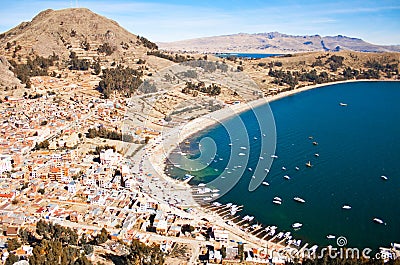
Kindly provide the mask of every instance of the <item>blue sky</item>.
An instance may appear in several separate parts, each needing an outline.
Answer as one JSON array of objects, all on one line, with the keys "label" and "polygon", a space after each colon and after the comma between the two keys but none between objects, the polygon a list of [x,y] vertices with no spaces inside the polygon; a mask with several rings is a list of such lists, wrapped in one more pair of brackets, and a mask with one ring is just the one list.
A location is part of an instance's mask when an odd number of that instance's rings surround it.
[{"label": "blue sky", "polygon": [[29,21],[39,12],[47,8],[58,9],[78,6],[88,8],[95,12],[117,21],[121,25],[133,33],[144,36],[153,41],[169,41],[208,36],[231,34],[242,32],[251,33],[256,33],[276,31],[283,33],[298,35],[311,35],[318,34],[323,36],[339,34],[354,37],[358,37],[375,44],[400,44],[400,0],[368,0],[358,1],[354,0],[326,1],[309,0],[305,1],[283,0],[270,1],[266,0],[228,1],[213,0],[187,1],[178,0],[166,1],[139,1],[117,0],[110,1],[96,0],[65,0],[61,1],[53,0],[24,0],[6,1],[2,0],[0,14],[0,32],[4,32],[24,21]]}]

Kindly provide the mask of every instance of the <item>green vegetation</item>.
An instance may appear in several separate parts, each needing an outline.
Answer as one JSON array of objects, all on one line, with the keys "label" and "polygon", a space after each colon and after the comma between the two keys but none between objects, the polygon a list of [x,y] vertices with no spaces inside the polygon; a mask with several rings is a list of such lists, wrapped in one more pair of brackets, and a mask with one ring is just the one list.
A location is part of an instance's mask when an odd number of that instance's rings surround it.
[{"label": "green vegetation", "polygon": [[191,93],[193,96],[197,96],[198,92],[205,93],[210,96],[216,96],[220,94],[221,92],[221,87],[215,84],[212,84],[206,87],[204,82],[200,82],[196,84],[191,82],[187,82],[185,88],[182,89],[182,93],[189,94]]},{"label": "green vegetation", "polygon": [[59,57],[53,53],[54,54],[46,58],[40,56],[36,56],[33,60],[28,56],[26,64],[18,64],[14,61],[11,60],[10,63],[12,66],[11,70],[13,71],[19,80],[23,83],[29,88],[31,87],[30,81],[30,77],[37,76],[47,76],[49,67],[54,65],[54,62],[59,60]]},{"label": "green vegetation", "polygon": [[87,134],[86,135],[87,138],[95,138],[97,137],[107,139],[123,141],[129,142],[133,142],[133,137],[130,135],[123,135],[123,134],[116,131],[108,130],[106,128],[100,127],[102,128],[94,129],[96,128],[91,128],[89,129]]},{"label": "green vegetation", "polygon": [[99,83],[98,90],[102,93],[105,98],[109,98],[109,97],[113,91],[117,91],[123,94],[127,97],[130,97],[134,91],[136,91],[142,83],[141,77],[143,76],[143,72],[129,68],[129,67],[125,68],[119,64],[116,68],[103,70],[102,79]]},{"label": "green vegetation", "polygon": [[146,38],[142,36],[137,36],[138,40],[146,47],[153,50],[157,50],[158,48],[158,46],[154,43],[150,41]]},{"label": "green vegetation", "polygon": [[88,70],[90,66],[90,62],[87,60],[78,59],[78,58],[75,52],[71,52],[69,58],[70,58],[69,65],[69,69],[72,70],[79,70],[83,71]]},{"label": "green vegetation", "polygon": [[107,43],[105,43],[103,44],[98,47],[97,51],[99,54],[103,53],[107,56],[110,56],[116,49],[116,48],[111,46]]},{"label": "green vegetation", "polygon": [[48,149],[48,148],[50,144],[48,140],[44,140],[43,142],[37,143],[36,142],[35,146],[33,150],[35,151],[36,150],[44,149]]},{"label": "green vegetation", "polygon": [[160,58],[166,59],[176,63],[180,63],[192,60],[194,60],[194,58],[193,58],[188,55],[187,56],[176,54],[175,55],[166,53],[156,50],[152,51],[148,51],[147,54],[147,55],[151,55],[156,56]]}]

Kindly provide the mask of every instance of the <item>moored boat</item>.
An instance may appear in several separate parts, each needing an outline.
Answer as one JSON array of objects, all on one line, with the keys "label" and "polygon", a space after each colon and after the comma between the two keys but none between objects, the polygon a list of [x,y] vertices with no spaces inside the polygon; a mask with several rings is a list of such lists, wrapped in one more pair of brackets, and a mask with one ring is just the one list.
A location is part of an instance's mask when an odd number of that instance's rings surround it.
[{"label": "moored boat", "polygon": [[305,200],[299,197],[294,197],[293,199],[298,202],[303,203],[305,203]]},{"label": "moored boat", "polygon": [[295,228],[301,228],[302,226],[302,224],[300,223],[296,223],[292,224],[292,227]]}]

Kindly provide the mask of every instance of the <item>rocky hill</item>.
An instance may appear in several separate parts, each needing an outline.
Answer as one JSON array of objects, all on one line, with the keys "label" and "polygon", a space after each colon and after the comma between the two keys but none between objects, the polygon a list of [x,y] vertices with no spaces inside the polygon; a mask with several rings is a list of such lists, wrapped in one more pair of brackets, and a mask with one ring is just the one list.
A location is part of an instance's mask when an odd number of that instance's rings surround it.
[{"label": "rocky hill", "polygon": [[0,41],[1,53],[8,58],[23,58],[29,55],[38,55],[46,57],[54,53],[62,58],[67,58],[72,50],[80,57],[85,57],[92,59],[99,56],[112,55],[119,57],[127,54],[139,56],[145,54],[148,49],[155,48],[152,43],[131,33],[119,26],[117,22],[96,14],[89,10],[84,8],[69,8],[71,9],[53,10],[49,9],[41,12],[29,22],[23,22],[7,32],[0,34]]},{"label": "rocky hill", "polygon": [[319,35],[305,36],[297,36],[284,34],[276,32],[269,33],[247,34],[245,33],[192,39],[166,43],[157,43],[161,49],[172,51],[182,51],[216,53],[273,53],[271,54],[324,51],[338,51],[342,50],[366,52],[400,52],[400,45],[387,46],[377,45],[366,42],[361,39],[348,37],[340,35],[336,36],[329,36],[323,37]]}]

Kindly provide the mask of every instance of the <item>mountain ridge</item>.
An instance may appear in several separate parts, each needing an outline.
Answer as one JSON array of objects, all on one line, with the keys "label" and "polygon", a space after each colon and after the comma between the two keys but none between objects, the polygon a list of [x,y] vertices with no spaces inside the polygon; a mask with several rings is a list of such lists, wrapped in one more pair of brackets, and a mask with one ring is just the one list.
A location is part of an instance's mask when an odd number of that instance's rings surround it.
[{"label": "mountain ridge", "polygon": [[278,32],[255,33],[241,33],[225,35],[206,37],[190,39],[172,42],[157,42],[160,49],[171,51],[182,51],[204,53],[227,53],[231,52],[254,53],[292,53],[305,52],[328,51],[338,51],[343,50],[365,52],[400,52],[400,45],[378,45],[369,43],[359,38],[345,36],[341,35],[331,36],[321,36],[317,34],[313,35],[291,35]]}]

